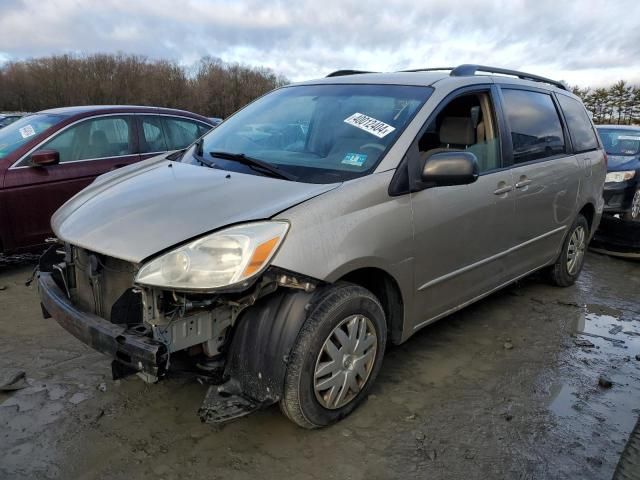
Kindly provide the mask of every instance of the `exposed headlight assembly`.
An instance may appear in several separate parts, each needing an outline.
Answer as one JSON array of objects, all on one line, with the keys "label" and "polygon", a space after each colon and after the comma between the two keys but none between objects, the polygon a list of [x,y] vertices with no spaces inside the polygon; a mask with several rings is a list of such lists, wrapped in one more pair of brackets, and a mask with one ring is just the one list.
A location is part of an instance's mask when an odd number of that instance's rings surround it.
[{"label": "exposed headlight assembly", "polygon": [[632,179],[635,175],[635,170],[627,171],[610,172],[606,174],[605,183],[617,183],[625,181]]},{"label": "exposed headlight assembly", "polygon": [[150,261],[139,270],[135,280],[137,284],[173,289],[195,291],[205,291],[239,284],[262,272],[268,265],[287,233],[290,224],[282,221],[265,221],[238,225],[207,235],[175,249]]}]

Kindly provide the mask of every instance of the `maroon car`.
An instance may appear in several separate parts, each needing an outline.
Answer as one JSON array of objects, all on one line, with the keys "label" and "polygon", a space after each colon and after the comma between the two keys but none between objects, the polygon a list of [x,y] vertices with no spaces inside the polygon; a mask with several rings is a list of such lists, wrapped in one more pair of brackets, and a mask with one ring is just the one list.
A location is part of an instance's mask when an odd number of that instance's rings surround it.
[{"label": "maroon car", "polygon": [[46,110],[25,117],[0,130],[0,253],[15,253],[34,249],[41,245],[50,234],[49,220],[53,212],[74,194],[91,183],[95,177],[104,173],[167,151],[182,149],[192,143],[214,126],[209,119],[186,111],[151,107],[117,106],[86,106]]}]

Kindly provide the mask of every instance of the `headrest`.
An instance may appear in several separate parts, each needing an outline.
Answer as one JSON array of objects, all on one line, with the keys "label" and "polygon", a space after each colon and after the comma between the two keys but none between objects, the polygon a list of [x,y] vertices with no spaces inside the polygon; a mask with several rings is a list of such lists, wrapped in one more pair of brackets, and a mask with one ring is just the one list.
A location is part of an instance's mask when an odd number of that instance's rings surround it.
[{"label": "headrest", "polygon": [[91,143],[92,145],[96,145],[100,144],[101,145],[108,144],[108,142],[107,137],[105,132],[101,130],[97,130],[92,133],[91,138]]},{"label": "headrest", "polygon": [[463,145],[471,145],[475,143],[475,134],[473,126],[472,119],[468,117],[445,117],[442,122],[439,135],[440,142],[444,144]]}]

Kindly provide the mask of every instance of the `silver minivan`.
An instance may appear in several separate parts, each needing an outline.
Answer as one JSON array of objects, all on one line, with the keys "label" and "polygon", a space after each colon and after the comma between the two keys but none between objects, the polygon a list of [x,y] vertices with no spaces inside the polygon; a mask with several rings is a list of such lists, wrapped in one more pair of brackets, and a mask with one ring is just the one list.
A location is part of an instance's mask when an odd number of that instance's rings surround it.
[{"label": "silver minivan", "polygon": [[185,150],[163,155],[101,176],[57,211],[51,221],[58,241],[40,259],[38,282],[44,316],[53,318],[83,342],[111,357],[114,379],[136,373],[149,383],[184,374],[210,385],[199,414],[207,422],[223,422],[277,402],[287,417],[304,428],[327,426],[352,412],[367,394],[380,369],[387,345],[404,343],[414,332],[541,268],[557,286],[572,286],[582,269],[585,249],[602,215],[606,157],[584,106],[561,83],[527,73],[475,65],[462,65],[452,69],[428,69],[391,73],[337,71],[326,78],[281,87],[248,105]]}]

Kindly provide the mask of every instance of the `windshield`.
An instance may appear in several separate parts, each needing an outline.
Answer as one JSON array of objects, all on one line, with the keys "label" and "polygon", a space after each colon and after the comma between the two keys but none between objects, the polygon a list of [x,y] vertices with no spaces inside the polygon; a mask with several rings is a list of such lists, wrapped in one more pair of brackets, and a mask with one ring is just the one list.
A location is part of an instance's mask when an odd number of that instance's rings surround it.
[{"label": "windshield", "polygon": [[42,132],[65,119],[66,117],[61,115],[47,114],[34,114],[22,118],[8,125],[0,130],[0,159],[4,158],[32,139],[36,135]]},{"label": "windshield", "polygon": [[234,115],[204,137],[201,147],[193,146],[184,154],[182,162],[199,164],[198,155],[202,155],[206,163],[222,169],[257,174],[262,174],[246,163],[235,161],[229,156],[215,156],[216,152],[240,154],[268,163],[301,182],[314,183],[330,183],[343,181],[365,175],[371,172],[432,92],[430,87],[386,85],[336,85],[286,86],[259,99]]},{"label": "windshield", "polygon": [[640,130],[612,128],[597,128],[606,152],[610,155],[631,156],[638,155],[640,152]]}]

